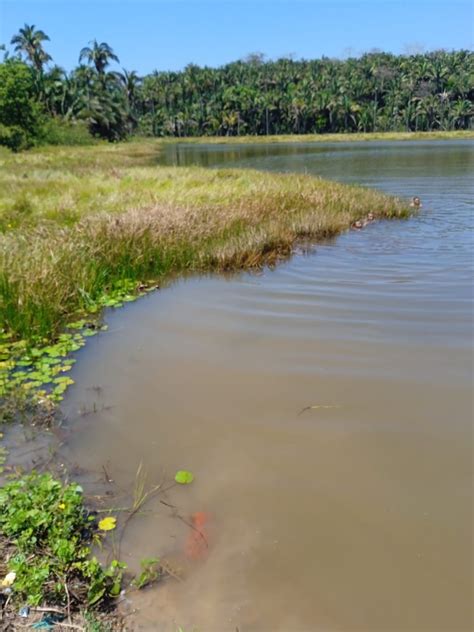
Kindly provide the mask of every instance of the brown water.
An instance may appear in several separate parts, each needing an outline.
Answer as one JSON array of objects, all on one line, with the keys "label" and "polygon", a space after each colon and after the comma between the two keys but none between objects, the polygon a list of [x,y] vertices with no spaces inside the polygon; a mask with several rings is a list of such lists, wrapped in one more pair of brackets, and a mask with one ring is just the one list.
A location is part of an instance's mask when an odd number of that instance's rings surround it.
[{"label": "brown water", "polygon": [[[304,171],[346,181],[355,181],[405,196],[420,195],[424,204],[421,215],[407,221],[374,223],[361,232],[351,232],[260,275],[190,278],[106,316],[111,331],[90,341],[74,370],[75,384],[67,398],[68,425],[76,430],[64,453],[66,457],[96,471],[104,464],[119,486],[128,487],[142,461],[151,483],[186,467],[197,476],[192,486],[171,490],[167,496],[184,518],[197,510],[211,513],[208,554],[202,561],[188,562],[182,550],[191,530],[156,499],[131,523],[122,548],[131,567],[143,556],[164,555],[187,573],[184,582],[170,581],[135,598],[135,625],[143,630],[225,632],[295,632],[327,630],[459,631],[472,629],[472,344],[472,143],[466,142],[323,145],[171,147],[164,159],[170,163],[249,166],[264,169]],[[99,412],[82,417],[76,411],[95,402]]]}]

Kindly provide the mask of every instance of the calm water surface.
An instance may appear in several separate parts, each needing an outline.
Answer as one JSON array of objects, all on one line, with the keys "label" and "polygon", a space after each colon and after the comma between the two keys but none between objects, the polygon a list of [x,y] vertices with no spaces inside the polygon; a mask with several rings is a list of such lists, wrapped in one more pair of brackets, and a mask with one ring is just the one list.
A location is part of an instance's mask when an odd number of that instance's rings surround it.
[{"label": "calm water surface", "polygon": [[[132,567],[144,556],[163,555],[185,571],[186,579],[141,594],[134,602],[141,610],[135,620],[138,629],[174,631],[178,625],[203,632],[295,632],[327,630],[459,631],[472,629],[472,330],[472,192],[473,143],[458,142],[170,147],[162,159],[168,164],[248,167],[272,170],[306,172],[347,182],[356,182],[406,197],[419,195],[424,202],[420,215],[407,221],[377,222],[362,231],[347,233],[262,274],[186,279],[107,316],[110,332],[91,340],[74,371],[75,384],[66,401],[70,427],[78,429],[65,450],[66,457],[96,471],[104,464],[119,486],[129,486],[141,461],[153,483],[185,466],[197,475],[194,485],[170,491],[167,497],[185,518],[195,511],[209,512],[209,551],[205,559],[191,563],[183,553],[190,529],[157,500],[131,524],[123,543],[125,557]],[[97,402],[98,413],[81,417],[76,411]]]}]

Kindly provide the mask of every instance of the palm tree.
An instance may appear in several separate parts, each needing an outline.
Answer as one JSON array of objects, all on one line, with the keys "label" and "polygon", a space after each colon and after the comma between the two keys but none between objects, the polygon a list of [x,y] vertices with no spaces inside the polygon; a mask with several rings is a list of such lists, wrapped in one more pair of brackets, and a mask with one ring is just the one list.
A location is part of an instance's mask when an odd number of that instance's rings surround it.
[{"label": "palm tree", "polygon": [[90,42],[91,46],[85,47],[80,51],[79,62],[81,62],[84,58],[90,64],[94,66],[99,76],[103,76],[105,72],[105,68],[109,65],[110,61],[114,61],[119,62],[119,58],[115,54],[110,46],[106,42],[98,43],[96,39]]},{"label": "palm tree", "polygon": [[473,116],[474,112],[473,104],[469,101],[465,99],[460,99],[454,103],[451,111],[452,123],[454,128],[465,129],[469,129],[471,117]]},{"label": "palm tree", "polygon": [[12,37],[11,42],[14,46],[15,52],[21,53],[25,53],[26,57],[33,65],[40,76],[42,74],[44,64],[52,59],[50,55],[43,49],[43,42],[51,39],[41,30],[36,29],[34,25],[29,25],[25,24],[23,28],[19,29],[18,34]]},{"label": "palm tree", "polygon": [[136,102],[138,90],[142,82],[141,78],[136,71],[128,71],[124,68],[122,73],[118,73],[117,76],[125,92],[129,104],[132,109],[134,108]]},{"label": "palm tree", "polygon": [[7,50],[6,51],[6,46],[3,44],[0,45],[0,50],[3,54],[3,61],[7,61],[9,54]]}]

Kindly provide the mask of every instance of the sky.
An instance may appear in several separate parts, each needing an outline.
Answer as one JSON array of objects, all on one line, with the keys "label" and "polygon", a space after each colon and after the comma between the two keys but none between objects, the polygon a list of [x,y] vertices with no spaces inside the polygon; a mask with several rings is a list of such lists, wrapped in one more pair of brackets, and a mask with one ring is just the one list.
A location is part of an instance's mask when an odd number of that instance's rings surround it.
[{"label": "sky", "polygon": [[343,58],[376,49],[397,53],[418,52],[443,48],[448,50],[474,48],[474,0],[94,0],[0,0],[0,43],[9,44],[11,37],[24,23],[33,24],[45,31],[51,39],[45,47],[56,63],[68,70],[77,65],[79,51],[93,39],[109,43],[120,58],[120,66],[144,74],[155,70],[178,70],[191,63],[216,67],[258,51],[271,58],[291,55],[295,58],[317,58],[322,56]]}]

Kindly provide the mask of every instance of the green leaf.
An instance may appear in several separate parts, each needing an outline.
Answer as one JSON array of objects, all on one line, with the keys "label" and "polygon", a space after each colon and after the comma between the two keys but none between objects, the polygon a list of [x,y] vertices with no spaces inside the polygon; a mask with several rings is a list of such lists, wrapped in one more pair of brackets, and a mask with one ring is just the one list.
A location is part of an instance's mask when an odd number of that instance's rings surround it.
[{"label": "green leaf", "polygon": [[194,479],[194,475],[190,472],[185,470],[180,470],[176,472],[175,477],[175,481],[180,484],[188,484],[192,483]]},{"label": "green leaf", "polygon": [[62,376],[53,379],[53,383],[61,385],[72,385],[74,382],[74,380],[66,376]]},{"label": "green leaf", "polygon": [[81,320],[75,321],[71,323],[67,324],[68,328],[75,329],[81,329],[86,325],[86,321],[83,319]]}]

